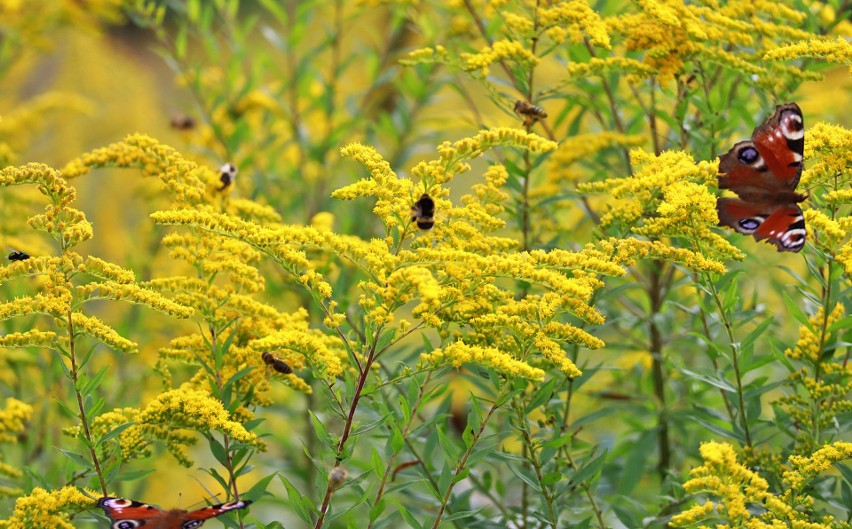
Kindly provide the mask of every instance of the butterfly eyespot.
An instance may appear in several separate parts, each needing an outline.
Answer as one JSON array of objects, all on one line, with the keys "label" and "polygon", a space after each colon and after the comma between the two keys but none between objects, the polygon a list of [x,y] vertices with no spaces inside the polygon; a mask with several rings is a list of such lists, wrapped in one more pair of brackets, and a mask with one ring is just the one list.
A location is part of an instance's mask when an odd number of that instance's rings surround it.
[{"label": "butterfly eyespot", "polygon": [[762,223],[753,218],[745,218],[740,220],[739,220],[738,224],[743,230],[752,231],[756,230],[760,225]]},{"label": "butterfly eyespot", "polygon": [[751,164],[759,159],[759,153],[755,148],[749,147],[744,149],[739,153],[738,157],[741,162],[747,164]]},{"label": "butterfly eyespot", "polygon": [[182,525],[182,529],[194,529],[201,526],[204,522],[204,520],[194,520],[186,522]]},{"label": "butterfly eyespot", "polygon": [[137,528],[142,526],[142,522],[137,520],[124,520],[116,522],[112,525],[112,529],[132,529]]}]

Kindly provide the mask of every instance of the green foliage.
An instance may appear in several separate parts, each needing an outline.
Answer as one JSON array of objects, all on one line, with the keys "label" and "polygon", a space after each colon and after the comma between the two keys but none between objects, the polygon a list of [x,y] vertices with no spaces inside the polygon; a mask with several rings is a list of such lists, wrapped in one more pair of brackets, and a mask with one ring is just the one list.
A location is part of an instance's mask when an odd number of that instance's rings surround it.
[{"label": "green foliage", "polygon": [[[102,0],[87,10],[46,2],[0,4],[0,219],[0,242],[31,257],[0,266],[0,388],[7,399],[0,415],[0,528],[51,528],[103,517],[94,502],[101,496],[122,495],[169,508],[196,500],[253,500],[251,507],[219,518],[228,527],[599,527],[850,527],[852,520],[849,275],[852,271],[852,132],[847,128],[852,44],[835,37],[851,30],[849,2],[589,2],[285,2]],[[806,140],[801,190],[809,241],[802,253],[783,253],[717,226],[717,157],[769,116],[776,105],[798,100],[804,112]],[[46,63],[34,50],[85,49],[94,42],[98,50],[88,63],[117,65],[82,88],[62,79],[35,84],[46,96],[22,96]],[[60,109],[100,113],[126,92],[132,102],[95,129]],[[161,88],[168,85],[163,63],[177,80],[160,102],[147,90],[96,88],[122,82],[142,85],[153,70]],[[67,144],[77,131],[96,130],[81,145]],[[65,66],[74,73],[87,71],[80,61]]]}]

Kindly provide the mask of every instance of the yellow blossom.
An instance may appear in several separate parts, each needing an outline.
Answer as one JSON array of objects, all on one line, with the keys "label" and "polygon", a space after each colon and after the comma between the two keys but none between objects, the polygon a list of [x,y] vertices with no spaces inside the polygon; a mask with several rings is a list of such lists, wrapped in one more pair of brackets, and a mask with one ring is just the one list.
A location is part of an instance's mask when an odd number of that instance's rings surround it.
[{"label": "yellow blossom", "polygon": [[6,405],[5,409],[0,410],[0,442],[8,443],[17,441],[17,436],[23,432],[25,428],[25,424],[30,420],[33,410],[31,406],[14,398],[10,397],[6,399]]},{"label": "yellow blossom", "polygon": [[764,58],[770,60],[790,60],[805,57],[821,58],[828,62],[852,65],[852,44],[846,38],[838,38],[834,41],[823,38],[804,40],[799,42],[782,46],[764,52]]},{"label": "yellow blossom", "polygon": [[173,428],[188,429],[203,432],[215,430],[228,435],[240,442],[252,445],[258,445],[259,441],[256,435],[246,430],[241,424],[230,419],[229,415],[220,402],[207,393],[190,389],[182,388],[167,391],[159,395],[142,410],[137,419],[140,424],[169,425]]},{"label": "yellow blossom", "polygon": [[436,349],[431,352],[421,355],[421,362],[435,365],[448,364],[459,367],[468,362],[490,367],[508,376],[514,376],[536,380],[543,380],[545,372],[531,366],[525,362],[517,360],[509,354],[492,347],[480,347],[467,345],[459,340],[443,349]]},{"label": "yellow blossom", "polygon": [[482,49],[477,54],[465,53],[461,53],[462,66],[465,71],[474,72],[483,77],[489,76],[490,71],[490,65],[496,62],[507,62],[533,66],[538,65],[539,59],[536,57],[519,42],[506,39],[495,41],[491,46]]},{"label": "yellow blossom", "polygon": [[59,490],[49,491],[36,487],[28,495],[17,498],[14,509],[10,518],[6,520],[0,521],[0,528],[5,529],[74,529],[65,511],[69,511],[73,514],[95,506],[96,500],[92,499],[100,495],[95,491],[86,491],[88,496],[75,487],[66,486]]}]

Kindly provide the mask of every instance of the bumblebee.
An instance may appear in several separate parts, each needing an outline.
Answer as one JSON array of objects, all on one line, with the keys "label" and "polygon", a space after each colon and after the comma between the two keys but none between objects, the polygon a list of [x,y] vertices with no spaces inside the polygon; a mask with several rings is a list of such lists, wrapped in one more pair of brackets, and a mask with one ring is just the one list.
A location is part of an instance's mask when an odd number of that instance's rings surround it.
[{"label": "bumblebee", "polygon": [[423,230],[430,230],[434,225],[435,202],[428,194],[424,193],[416,203],[411,207],[411,221],[416,223],[418,227]]},{"label": "bumblebee", "polygon": [[30,255],[24,252],[12,249],[11,248],[12,252],[7,256],[10,261],[22,261],[30,259],[31,257]]},{"label": "bumblebee", "polygon": [[234,183],[237,172],[237,168],[234,164],[230,163],[226,163],[219,169],[220,175],[220,181],[223,185],[217,190],[223,191]]},{"label": "bumblebee", "polygon": [[185,131],[194,129],[196,124],[194,119],[188,115],[182,114],[177,114],[172,117],[170,121],[170,125],[172,129]]},{"label": "bumblebee", "polygon": [[261,356],[266,365],[270,367],[279,373],[287,375],[292,373],[293,371],[291,366],[285,362],[276,357],[273,353],[268,352],[264,352]]},{"label": "bumblebee", "polygon": [[520,117],[524,118],[524,124],[528,125],[538,120],[546,118],[547,114],[541,107],[533,105],[525,101],[517,100],[514,106],[514,112]]}]

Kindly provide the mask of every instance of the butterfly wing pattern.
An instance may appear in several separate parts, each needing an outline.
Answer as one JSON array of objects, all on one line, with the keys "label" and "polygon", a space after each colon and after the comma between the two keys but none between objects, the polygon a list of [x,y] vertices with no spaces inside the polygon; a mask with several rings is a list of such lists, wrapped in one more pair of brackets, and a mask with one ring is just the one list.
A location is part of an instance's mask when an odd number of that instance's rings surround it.
[{"label": "butterfly wing pattern", "polygon": [[806,198],[795,191],[803,169],[804,126],[802,113],[796,103],[777,106],[774,114],[754,130],[751,140],[738,142],[725,154],[720,157],[719,170],[719,188],[733,190],[740,199],[721,198],[716,202],[721,225],[731,227],[740,233],[753,235],[757,241],[766,240],[775,245],[779,251],[800,251],[805,244],[806,232],[802,211],[798,204]]},{"label": "butterfly wing pattern", "polygon": [[251,501],[239,501],[210,506],[193,511],[187,511],[176,509],[165,511],[157,507],[140,502],[121,498],[105,497],[98,500],[97,506],[103,509],[112,522],[109,529],[133,529],[137,528],[150,529],[194,529],[200,527],[206,520],[236,509],[241,509],[252,503]]}]

